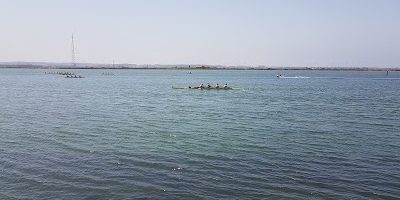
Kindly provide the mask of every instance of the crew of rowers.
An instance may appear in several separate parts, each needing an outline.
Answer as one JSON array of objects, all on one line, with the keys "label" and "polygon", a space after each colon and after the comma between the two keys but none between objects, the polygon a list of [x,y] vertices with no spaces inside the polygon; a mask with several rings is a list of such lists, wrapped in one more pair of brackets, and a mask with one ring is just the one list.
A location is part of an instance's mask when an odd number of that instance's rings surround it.
[{"label": "crew of rowers", "polygon": [[83,78],[83,77],[79,75],[80,76],[74,75],[68,75],[64,78]]},{"label": "crew of rowers", "polygon": [[[228,88],[228,86],[226,82],[223,86],[224,87],[220,87],[218,83],[215,85],[215,88],[218,88],[216,89],[220,88],[224,88],[224,89]],[[199,86],[197,87],[200,88],[212,88],[212,87],[208,82],[207,86],[205,86],[202,84]],[[189,88],[192,88],[190,85]]]},{"label": "crew of rowers", "polygon": [[72,76],[76,74],[69,72],[45,72],[45,74],[49,74],[64,75],[68,75]]}]

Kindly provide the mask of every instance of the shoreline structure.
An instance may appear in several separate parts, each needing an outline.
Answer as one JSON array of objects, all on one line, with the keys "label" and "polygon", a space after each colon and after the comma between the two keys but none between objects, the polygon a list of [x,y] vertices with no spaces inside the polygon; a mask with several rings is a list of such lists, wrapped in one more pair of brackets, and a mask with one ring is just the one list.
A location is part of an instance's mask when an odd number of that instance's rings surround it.
[{"label": "shoreline structure", "polygon": [[181,64],[175,65],[167,65],[157,64],[147,65],[125,64],[107,64],[85,63],[77,63],[73,66],[68,63],[50,63],[42,62],[38,63],[20,62],[5,62],[0,64],[0,69],[5,68],[30,69],[154,69],[177,70],[313,70],[336,71],[400,71],[400,67],[294,67],[272,66],[235,66],[213,65],[204,65],[198,64],[190,65],[186,64],[186,65]]}]

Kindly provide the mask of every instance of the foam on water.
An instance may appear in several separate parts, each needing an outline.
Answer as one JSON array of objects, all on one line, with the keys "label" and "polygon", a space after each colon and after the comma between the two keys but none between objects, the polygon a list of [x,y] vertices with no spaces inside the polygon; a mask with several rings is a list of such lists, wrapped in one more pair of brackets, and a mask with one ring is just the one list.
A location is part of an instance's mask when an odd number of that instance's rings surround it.
[{"label": "foam on water", "polygon": [[299,76],[290,77],[284,76],[280,78],[291,79],[307,79],[311,77]]}]

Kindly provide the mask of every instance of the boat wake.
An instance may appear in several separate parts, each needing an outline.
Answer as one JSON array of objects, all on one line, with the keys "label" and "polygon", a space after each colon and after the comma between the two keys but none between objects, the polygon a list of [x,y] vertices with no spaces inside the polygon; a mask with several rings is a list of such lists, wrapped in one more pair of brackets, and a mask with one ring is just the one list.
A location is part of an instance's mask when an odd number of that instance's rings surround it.
[{"label": "boat wake", "polygon": [[284,78],[283,76],[279,78],[288,79],[344,79],[344,77],[313,77],[301,76],[285,77]]},{"label": "boat wake", "polygon": [[299,76],[289,77],[283,76],[279,78],[290,79],[306,79],[311,77],[302,76]]}]

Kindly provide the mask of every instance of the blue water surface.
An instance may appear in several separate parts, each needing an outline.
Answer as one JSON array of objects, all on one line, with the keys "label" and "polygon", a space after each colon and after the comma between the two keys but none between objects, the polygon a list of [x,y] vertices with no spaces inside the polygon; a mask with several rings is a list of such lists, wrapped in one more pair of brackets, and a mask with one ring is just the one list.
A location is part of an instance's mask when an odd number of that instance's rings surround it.
[{"label": "blue water surface", "polygon": [[[58,75],[44,74],[49,71],[69,71],[64,70],[0,69],[0,199],[400,199],[400,73],[343,71],[263,71],[193,70],[191,75],[184,70],[68,70],[86,77],[82,79],[68,79]],[[202,83],[223,84],[244,88],[241,90],[176,90],[172,86],[198,85]],[[285,77],[277,79],[276,73],[282,73]]]}]

